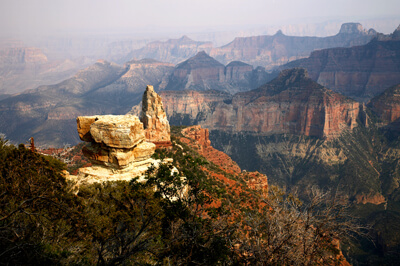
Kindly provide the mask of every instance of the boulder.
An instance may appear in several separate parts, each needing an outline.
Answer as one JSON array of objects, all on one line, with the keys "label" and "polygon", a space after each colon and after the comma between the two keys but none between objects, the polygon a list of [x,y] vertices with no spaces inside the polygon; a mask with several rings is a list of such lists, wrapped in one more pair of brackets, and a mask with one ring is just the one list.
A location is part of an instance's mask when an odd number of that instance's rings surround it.
[{"label": "boulder", "polygon": [[76,120],[77,122],[77,129],[79,136],[82,141],[89,142],[93,141],[93,139],[91,135],[90,134],[90,126],[98,119],[97,117],[99,116],[78,116]]},{"label": "boulder", "polygon": [[155,144],[147,142],[146,143],[143,126],[136,115],[105,115],[101,116],[82,116],[77,118],[77,125],[79,136],[83,140],[91,143],[82,149],[83,154],[95,165],[103,165],[112,168],[119,169],[127,167],[133,163],[149,159],[155,150]]},{"label": "boulder", "polygon": [[112,115],[106,115],[104,116],[99,116],[98,120],[91,124],[90,129],[90,134],[95,142],[102,143],[108,147],[121,148],[132,148],[141,142],[145,140],[143,127],[141,122],[139,121],[138,117],[130,115],[120,115],[116,116]]}]

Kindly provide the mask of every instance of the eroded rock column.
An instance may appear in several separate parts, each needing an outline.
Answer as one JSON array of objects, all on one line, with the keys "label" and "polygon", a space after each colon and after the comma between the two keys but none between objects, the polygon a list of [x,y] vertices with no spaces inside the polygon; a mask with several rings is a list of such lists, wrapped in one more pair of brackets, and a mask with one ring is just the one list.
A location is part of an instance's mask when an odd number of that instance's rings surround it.
[{"label": "eroded rock column", "polygon": [[148,85],[142,99],[142,110],[140,116],[140,120],[143,124],[146,140],[153,143],[158,147],[167,147],[171,146],[170,131],[170,125],[163,107],[162,101],[160,96],[154,91],[153,86]]}]

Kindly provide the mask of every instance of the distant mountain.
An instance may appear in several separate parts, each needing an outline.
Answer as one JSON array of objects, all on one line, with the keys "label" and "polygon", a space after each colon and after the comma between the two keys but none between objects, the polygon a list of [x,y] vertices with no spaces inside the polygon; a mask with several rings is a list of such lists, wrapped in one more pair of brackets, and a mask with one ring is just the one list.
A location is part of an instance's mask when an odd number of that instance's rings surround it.
[{"label": "distant mountain", "polygon": [[373,97],[380,94],[386,89],[400,83],[400,26],[392,34],[388,35],[380,34],[369,43],[361,46],[357,46],[349,48],[335,48],[322,50],[313,52],[309,58],[293,61],[281,67],[284,68],[302,67],[307,69],[312,79],[325,86],[333,90],[360,101],[367,101]]},{"label": "distant mountain", "polygon": [[36,145],[51,146],[60,146],[65,143],[74,144],[80,142],[76,130],[76,117],[80,115],[109,114],[126,114],[132,106],[140,102],[146,84],[154,84],[155,89],[164,86],[163,82],[173,69],[172,65],[151,60],[129,61],[123,67],[112,63],[101,61],[79,72],[73,77],[58,84],[40,87],[5,99],[0,102],[0,132],[5,133],[11,141],[23,142],[34,136]]},{"label": "distant mountain", "polygon": [[176,64],[181,62],[197,54],[198,52],[203,51],[209,52],[212,48],[212,42],[200,42],[192,40],[188,36],[184,36],[179,39],[171,39],[167,41],[163,42],[159,41],[149,43],[143,48],[132,51],[127,57],[131,59],[134,58],[138,59],[149,58],[164,62],[168,62]]},{"label": "distant mountain", "polygon": [[367,31],[358,23],[344,23],[337,35],[328,37],[310,37],[288,36],[284,35],[280,30],[274,35],[269,35],[235,38],[235,40],[224,46],[211,50],[210,55],[220,62],[225,63],[233,61],[241,61],[256,66],[265,66],[268,70],[291,61],[309,56],[311,52],[320,49],[335,47],[350,47],[356,45],[366,44],[377,34],[375,30],[371,29]]},{"label": "distant mountain", "polygon": [[9,94],[21,92],[27,89],[32,89],[44,84],[50,84],[59,82],[70,77],[80,69],[94,62],[83,57],[77,58],[73,60],[49,60],[48,58],[41,49],[34,47],[27,47],[19,44],[17,45],[4,47],[0,47],[0,93],[9,93]]},{"label": "distant mountain", "polygon": [[225,66],[202,51],[185,61],[177,65],[169,79],[166,90],[194,90],[198,91],[213,90],[218,90],[233,93],[241,91],[247,91],[259,87],[277,75],[275,74],[270,74],[266,72],[264,68],[260,67],[254,70],[252,66],[242,62],[236,61],[232,62]]},{"label": "distant mountain", "polygon": [[160,61],[174,63],[179,63],[195,55],[199,52],[204,51],[211,56],[223,64],[227,64],[233,61],[240,61],[255,66],[253,67],[261,66],[265,67],[269,70],[276,66],[284,64],[291,61],[309,56],[312,51],[319,49],[335,47],[347,47],[364,44],[371,40],[376,34],[375,30],[371,29],[367,31],[358,23],[344,23],[337,35],[328,37],[311,37],[289,36],[283,34],[280,30],[274,35],[266,35],[247,37],[238,37],[228,44],[217,48],[213,47],[212,42],[201,42],[192,40],[185,35],[179,39],[171,39],[164,42],[159,41],[148,43],[145,47],[134,50],[125,57],[125,62],[134,58],[138,59],[145,58],[152,58]]}]

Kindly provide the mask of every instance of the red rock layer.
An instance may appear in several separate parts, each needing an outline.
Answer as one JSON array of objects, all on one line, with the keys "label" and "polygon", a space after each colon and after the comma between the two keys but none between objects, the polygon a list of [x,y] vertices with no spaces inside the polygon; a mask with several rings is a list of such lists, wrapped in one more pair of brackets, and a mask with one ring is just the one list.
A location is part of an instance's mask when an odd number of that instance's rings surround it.
[{"label": "red rock layer", "polygon": [[[242,172],[239,166],[226,154],[213,148],[209,139],[209,133],[208,129],[204,129],[199,126],[192,126],[184,129],[181,132],[183,136],[180,140],[187,144],[208,160],[216,165],[226,173],[238,176],[246,182],[249,187],[262,192],[265,197],[267,197],[268,187],[268,181],[267,176],[258,172]],[[243,188],[241,184],[225,175],[203,167],[203,170],[207,172],[210,176],[223,182],[233,191],[231,192],[239,195],[243,192]]]},{"label": "red rock layer", "polygon": [[209,139],[209,133],[208,129],[204,129],[199,126],[194,126],[183,129],[182,134],[186,137],[181,139],[181,141],[187,144],[196,150],[199,154],[203,156],[218,166],[225,171],[232,174],[240,174],[241,170],[239,166],[226,154],[213,148]]}]

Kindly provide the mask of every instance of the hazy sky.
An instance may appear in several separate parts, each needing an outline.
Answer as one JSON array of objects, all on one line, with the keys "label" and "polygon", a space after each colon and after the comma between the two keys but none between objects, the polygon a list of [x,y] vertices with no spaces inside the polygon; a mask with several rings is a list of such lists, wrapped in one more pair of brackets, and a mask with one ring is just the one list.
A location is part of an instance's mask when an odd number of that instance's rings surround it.
[{"label": "hazy sky", "polygon": [[60,32],[79,31],[86,32],[90,31],[139,30],[144,27],[153,29],[194,27],[199,28],[230,26],[261,25],[285,23],[289,20],[296,21],[307,18],[321,21],[339,17],[354,20],[378,17],[400,17],[400,0],[394,0],[242,0],[0,0],[0,36],[8,35],[12,33],[22,34],[29,33],[34,34],[56,31]]}]

